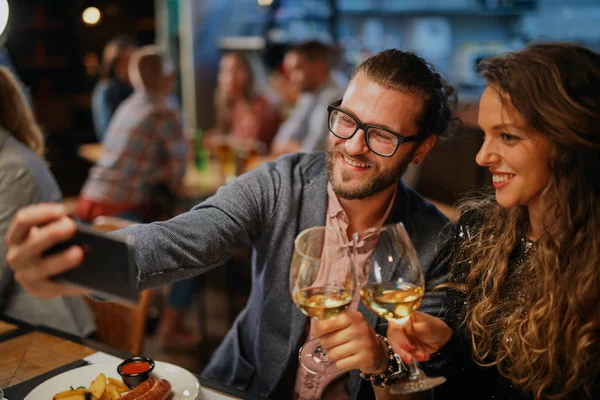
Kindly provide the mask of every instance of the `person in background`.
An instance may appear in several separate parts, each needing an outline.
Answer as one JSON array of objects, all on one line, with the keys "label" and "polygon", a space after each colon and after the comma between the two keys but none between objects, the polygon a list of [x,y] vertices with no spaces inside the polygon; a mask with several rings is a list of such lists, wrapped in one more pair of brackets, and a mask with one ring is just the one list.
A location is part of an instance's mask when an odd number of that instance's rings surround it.
[{"label": "person in background", "polygon": [[600,55],[574,43],[531,44],[518,51],[484,59],[478,66],[488,83],[480,101],[479,124],[484,133],[483,144],[476,158],[477,163],[491,171],[495,195],[472,199],[463,203],[454,246],[453,264],[448,285],[453,296],[446,320],[456,333],[447,344],[449,327],[441,320],[422,314],[404,327],[388,327],[388,337],[393,346],[408,362],[413,355],[422,360],[432,357],[438,373],[446,375],[448,382],[433,391],[433,399],[477,398],[482,399],[600,399],[600,363],[597,358],[600,345],[600,118]]},{"label": "person in background", "polygon": [[[290,292],[289,277],[295,238],[304,229],[315,226],[329,226],[351,237],[352,233],[402,221],[411,237],[423,266],[428,287],[421,305],[421,311],[437,315],[442,311],[443,293],[432,293],[430,288],[443,281],[447,272],[447,260],[435,254],[441,231],[448,221],[436,208],[402,183],[401,177],[409,164],[421,162],[441,135],[451,128],[450,102],[452,90],[430,64],[413,53],[399,50],[386,50],[366,60],[355,71],[341,100],[328,108],[331,131],[326,152],[302,153],[286,155],[234,179],[211,197],[187,212],[169,220],[131,226],[114,234],[132,236],[139,289],[161,285],[198,275],[222,265],[239,249],[252,246],[252,288],[247,304],[203,371],[203,376],[261,397],[280,399],[369,399],[386,395],[386,388],[378,387],[377,374],[390,375],[397,367],[396,359],[389,357],[390,348],[383,338],[388,324],[359,305],[358,292],[351,307],[335,318],[324,321],[311,321],[293,303]],[[50,258],[42,256],[44,248],[73,236],[76,227],[61,208],[40,204],[19,212],[7,236],[9,247],[8,258],[17,278],[37,296],[50,297],[63,293],[76,293],[74,288],[52,282],[47,278],[81,263],[82,249],[76,246]],[[298,349],[313,335],[326,338],[331,358],[342,372],[333,376],[313,375],[298,365]],[[33,228],[37,235],[28,235]]]},{"label": "person in background", "polygon": [[14,76],[6,67],[0,67],[0,314],[17,319],[33,325],[43,325],[81,337],[86,337],[95,331],[94,317],[83,299],[76,297],[60,297],[44,300],[31,296],[13,279],[13,275],[5,260],[7,248],[4,238],[11,222],[17,212],[21,207],[42,202],[61,202],[62,196],[59,187],[44,161],[44,137]]},{"label": "person in background", "polygon": [[328,135],[327,116],[327,106],[342,97],[343,89],[334,83],[330,75],[329,48],[323,44],[315,41],[310,41],[293,46],[285,55],[283,65],[290,82],[301,94],[289,117],[278,131],[273,144],[273,153],[277,155],[302,151],[307,152],[321,151],[325,149]]},{"label": "person in background", "polygon": [[214,130],[207,134],[210,148],[210,137],[214,135],[221,135],[230,136],[234,141],[251,143],[255,141],[263,144],[268,150],[281,122],[281,114],[279,108],[273,104],[263,95],[255,92],[253,74],[249,61],[243,54],[231,52],[223,55],[220,61],[218,76],[218,85],[215,95],[215,105],[217,116],[217,124]]},{"label": "person in background", "polygon": [[82,220],[91,221],[99,215],[117,215],[136,220],[153,220],[152,210],[153,198],[160,187],[167,187],[170,193],[179,193],[185,171],[188,151],[188,145],[183,132],[179,109],[171,106],[167,100],[175,86],[174,66],[169,58],[157,46],[145,46],[136,50],[132,56],[129,73],[135,92],[119,106],[108,129],[104,143],[104,150],[98,163],[92,168],[86,181],[83,186],[75,214]]},{"label": "person in background", "polygon": [[129,77],[128,68],[130,57],[136,46],[133,40],[126,36],[122,35],[114,38],[105,45],[103,52],[100,70],[100,79],[93,90],[92,97],[92,115],[95,133],[99,142],[103,141],[109,124],[118,106],[128,97],[132,94],[133,90]]},{"label": "person in background", "polygon": [[[164,195],[161,191],[166,191],[168,196],[176,195],[180,190],[187,163],[189,147],[183,131],[179,109],[168,99],[175,87],[175,71],[171,60],[157,46],[143,46],[133,53],[129,68],[129,74],[135,92],[119,106],[105,136],[103,156],[92,169],[82,189],[75,214],[83,221],[90,221],[99,216],[117,216],[136,221],[150,221],[156,218],[153,205],[156,197]],[[200,339],[199,333],[187,330],[184,325],[184,317],[193,299],[200,278],[195,278],[174,283],[169,299],[169,304],[162,317],[160,331],[164,347],[194,347]]]}]

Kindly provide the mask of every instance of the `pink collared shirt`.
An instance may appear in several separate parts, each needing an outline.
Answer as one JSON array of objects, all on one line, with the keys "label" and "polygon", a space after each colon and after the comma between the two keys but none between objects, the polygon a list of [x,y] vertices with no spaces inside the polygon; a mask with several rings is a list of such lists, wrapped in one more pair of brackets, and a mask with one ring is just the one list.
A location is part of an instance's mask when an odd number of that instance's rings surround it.
[{"label": "pink collared shirt", "polygon": [[[349,389],[347,385],[346,373],[327,376],[316,374],[312,374],[307,371],[300,365],[297,371],[294,393],[294,399],[303,400],[315,400],[319,399],[328,400],[347,400],[350,398]],[[329,182],[327,187],[328,197],[328,206],[326,216],[326,226],[337,229],[350,240],[347,236],[347,230],[349,225],[349,221],[346,213],[342,207]],[[373,227],[382,227],[391,211],[396,195],[395,191],[385,213],[382,217]],[[348,309],[350,310],[357,311],[360,298],[359,290],[356,290],[354,298]],[[310,329],[315,320],[311,319],[305,330],[306,342],[313,338],[310,333]],[[357,261],[360,265],[364,265],[369,254],[362,254]]]}]

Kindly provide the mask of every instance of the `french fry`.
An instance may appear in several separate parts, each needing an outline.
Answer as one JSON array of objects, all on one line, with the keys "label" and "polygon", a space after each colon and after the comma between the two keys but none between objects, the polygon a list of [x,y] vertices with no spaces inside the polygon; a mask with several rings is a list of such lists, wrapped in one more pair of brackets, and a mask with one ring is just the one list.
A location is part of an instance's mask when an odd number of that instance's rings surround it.
[{"label": "french fry", "polygon": [[95,400],[93,396],[90,392],[86,390],[84,393],[80,394],[78,394],[66,397],[64,397],[60,400]]},{"label": "french fry", "polygon": [[102,373],[101,372],[91,384],[87,390],[88,391],[90,392],[95,399],[100,399],[105,390],[107,382],[106,376]]},{"label": "french fry", "polygon": [[120,398],[121,397],[121,393],[119,392],[118,388],[111,383],[109,383],[106,388],[105,393],[108,396],[107,399],[112,400],[116,400]]},{"label": "french fry", "polygon": [[111,384],[117,388],[120,394],[127,391],[130,391],[129,387],[122,382],[116,379],[109,377],[108,380],[109,384]]},{"label": "french fry", "polygon": [[57,393],[53,396],[53,400],[61,400],[68,397],[71,397],[79,395],[83,395],[89,390],[85,389],[80,389],[72,390],[70,389],[65,391]]},{"label": "french fry", "polygon": [[106,389],[100,398],[96,400],[111,400],[111,398],[108,392],[108,385]]}]

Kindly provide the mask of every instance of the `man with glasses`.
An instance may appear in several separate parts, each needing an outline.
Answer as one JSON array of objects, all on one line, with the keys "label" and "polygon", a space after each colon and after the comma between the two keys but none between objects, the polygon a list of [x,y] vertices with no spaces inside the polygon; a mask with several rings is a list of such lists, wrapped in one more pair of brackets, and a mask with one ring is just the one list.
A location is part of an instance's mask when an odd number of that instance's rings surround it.
[{"label": "man with glasses", "polygon": [[[437,136],[446,132],[450,126],[449,92],[440,76],[426,61],[412,53],[398,50],[386,50],[365,61],[355,71],[341,101],[329,106],[329,134],[326,153],[288,155],[236,179],[220,189],[216,195],[183,214],[168,221],[131,227],[115,233],[134,237],[139,289],[153,287],[190,277],[222,264],[238,249],[252,245],[253,283],[248,303],[203,372],[205,376],[254,394],[271,398],[328,399],[363,399],[385,394],[386,388],[377,387],[398,367],[381,335],[385,335],[387,324],[359,306],[357,296],[349,310],[330,320],[311,322],[293,305],[289,285],[289,271],[296,235],[308,227],[325,225],[339,229],[347,235],[402,220],[412,240],[423,265],[428,288],[440,283],[446,274],[446,260],[435,256],[441,232],[447,220],[438,210],[404,185],[400,179],[408,164],[420,162],[434,145]],[[82,249],[75,248],[49,258],[41,257],[42,252],[52,245],[73,235],[75,227],[60,208],[47,205],[28,208],[18,214],[7,236],[9,248],[8,261],[22,285],[38,296],[47,297],[76,292],[74,288],[56,285],[47,278],[81,263]],[[306,341],[319,336],[339,370],[351,372],[335,376],[313,375],[298,367],[298,350]],[[438,316],[442,309],[442,294],[427,291],[420,310]],[[28,235],[31,227],[36,227],[34,235]],[[364,373],[368,380],[359,378],[359,372]]]}]

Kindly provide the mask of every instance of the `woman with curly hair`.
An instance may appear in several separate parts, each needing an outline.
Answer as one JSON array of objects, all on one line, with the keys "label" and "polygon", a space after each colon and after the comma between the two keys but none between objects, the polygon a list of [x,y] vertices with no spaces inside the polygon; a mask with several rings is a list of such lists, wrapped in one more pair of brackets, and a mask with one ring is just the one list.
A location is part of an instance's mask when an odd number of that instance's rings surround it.
[{"label": "woman with curly hair", "polygon": [[480,100],[479,124],[484,133],[484,140],[475,162],[491,171],[495,195],[464,202],[455,240],[453,265],[447,286],[450,300],[446,321],[454,331],[450,340],[450,328],[438,319],[419,313],[404,327],[390,326],[388,334],[395,350],[408,362],[413,356],[448,377],[448,382],[433,391],[434,399],[465,398],[471,392],[479,399],[571,399],[600,398],[598,351],[600,347],[600,157],[600,55],[580,46],[564,43],[531,44],[522,50],[485,59],[478,65],[488,84]]}]

